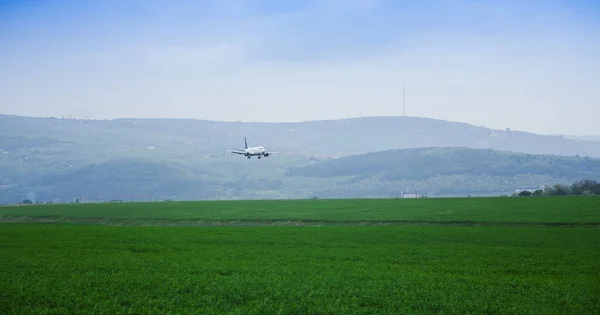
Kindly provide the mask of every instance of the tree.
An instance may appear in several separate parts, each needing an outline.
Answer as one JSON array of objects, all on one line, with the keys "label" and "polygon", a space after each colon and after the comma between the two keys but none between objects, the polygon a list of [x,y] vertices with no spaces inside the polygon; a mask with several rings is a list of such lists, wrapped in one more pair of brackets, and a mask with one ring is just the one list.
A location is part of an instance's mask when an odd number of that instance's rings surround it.
[{"label": "tree", "polygon": [[533,194],[529,191],[525,190],[523,191],[522,191],[517,195],[522,196],[530,196]]},{"label": "tree", "polygon": [[541,196],[543,195],[543,191],[539,189],[537,190],[535,190],[532,195],[535,196]]},{"label": "tree", "polygon": [[33,203],[30,199],[26,199],[21,202],[24,204],[33,204]]},{"label": "tree", "polygon": [[570,185],[566,185],[556,184],[555,185],[547,190],[547,194],[551,196],[564,196],[569,195],[569,194],[571,190],[569,186]]},{"label": "tree", "polygon": [[600,194],[600,185],[597,181],[584,179],[585,180],[580,180],[573,183],[571,187],[571,193],[574,195],[581,195],[586,191],[590,192],[594,194]]}]

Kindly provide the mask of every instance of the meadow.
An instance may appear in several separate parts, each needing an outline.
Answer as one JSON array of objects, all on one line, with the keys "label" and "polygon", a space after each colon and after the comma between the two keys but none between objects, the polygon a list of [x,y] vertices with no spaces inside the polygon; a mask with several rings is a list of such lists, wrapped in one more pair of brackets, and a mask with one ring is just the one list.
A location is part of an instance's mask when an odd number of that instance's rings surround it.
[{"label": "meadow", "polygon": [[[329,200],[200,202],[125,204],[38,205],[0,208],[4,222],[0,227],[0,313],[168,313],[316,313],[355,314],[392,313],[429,314],[433,313],[596,314],[600,313],[600,198],[589,197],[543,198],[480,198],[401,200]],[[241,226],[244,220],[298,220],[305,226]],[[199,220],[226,220],[227,226],[192,226]],[[77,225],[77,219],[106,217],[114,221],[88,221]],[[394,224],[366,224],[370,220],[389,221]],[[181,219],[187,226],[167,226]],[[41,223],[53,218],[55,223]],[[345,224],[323,224],[337,221]]]},{"label": "meadow", "polygon": [[555,224],[600,224],[600,197],[584,197],[468,198],[394,199],[335,199],[313,200],[275,200],[178,202],[61,204],[47,205],[21,205],[0,207],[0,220],[9,220],[13,218],[42,218],[76,222],[76,219],[126,219],[130,222],[142,222],[146,221],[167,222],[210,220],[235,221],[268,221],[347,222],[354,223],[371,221],[409,223],[474,223]]}]

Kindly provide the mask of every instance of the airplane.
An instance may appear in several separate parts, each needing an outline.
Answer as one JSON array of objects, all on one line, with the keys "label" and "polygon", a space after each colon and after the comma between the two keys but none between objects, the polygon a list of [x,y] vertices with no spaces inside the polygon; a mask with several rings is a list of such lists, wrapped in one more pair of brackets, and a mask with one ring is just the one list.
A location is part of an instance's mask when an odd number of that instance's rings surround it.
[{"label": "airplane", "polygon": [[263,146],[249,147],[247,141],[246,137],[244,137],[245,145],[245,149],[243,150],[226,150],[229,152],[236,154],[240,154],[245,156],[249,159],[253,156],[257,156],[258,159],[260,159],[264,156],[265,157],[267,157],[274,153],[279,153],[277,152],[267,152]]}]

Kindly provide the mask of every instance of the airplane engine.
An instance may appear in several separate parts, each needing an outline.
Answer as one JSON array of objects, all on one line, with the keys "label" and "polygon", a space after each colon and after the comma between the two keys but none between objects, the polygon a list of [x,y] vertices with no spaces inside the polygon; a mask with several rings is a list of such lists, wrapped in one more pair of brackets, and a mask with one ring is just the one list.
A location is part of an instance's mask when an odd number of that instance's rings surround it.
[{"label": "airplane engine", "polygon": [[270,154],[265,152],[264,155],[266,157],[270,156],[268,155]]}]

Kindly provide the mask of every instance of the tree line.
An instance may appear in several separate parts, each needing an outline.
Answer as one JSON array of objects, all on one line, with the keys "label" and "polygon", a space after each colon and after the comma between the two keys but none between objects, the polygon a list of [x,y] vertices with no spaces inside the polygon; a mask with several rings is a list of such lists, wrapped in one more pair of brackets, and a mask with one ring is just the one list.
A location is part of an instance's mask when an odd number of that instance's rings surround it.
[{"label": "tree line", "polygon": [[600,195],[600,184],[598,181],[586,179],[575,181],[572,185],[560,184],[556,184],[552,186],[547,187],[543,190],[537,190],[533,192],[527,191],[523,191],[518,194],[518,196],[567,196],[596,195]]}]

